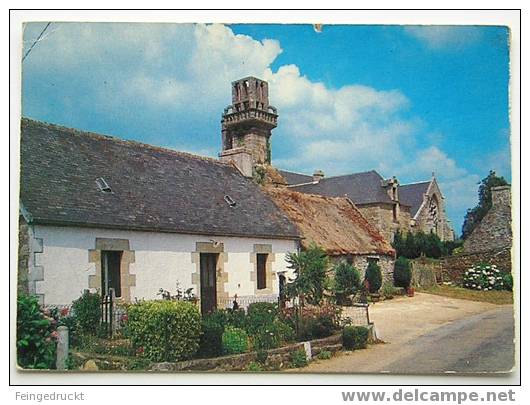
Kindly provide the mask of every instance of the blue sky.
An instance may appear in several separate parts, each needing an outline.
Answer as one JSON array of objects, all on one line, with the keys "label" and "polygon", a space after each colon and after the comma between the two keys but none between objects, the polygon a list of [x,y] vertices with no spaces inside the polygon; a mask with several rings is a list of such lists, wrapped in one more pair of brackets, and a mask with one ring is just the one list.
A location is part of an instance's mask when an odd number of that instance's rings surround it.
[{"label": "blue sky", "polygon": [[[23,63],[23,116],[215,157],[220,148],[220,119],[223,108],[230,103],[230,81],[253,74],[269,81],[271,103],[279,109],[279,124],[272,134],[273,164],[281,168],[310,173],[321,168],[328,176],[375,169],[386,177],[396,176],[403,183],[427,180],[434,171],[446,198],[447,211],[458,235],[466,209],[477,203],[477,184],[492,168],[510,180],[510,130],[508,110],[509,54],[507,29],[503,27],[453,26],[325,26],[319,34],[309,25],[229,25],[53,23]],[[27,24],[24,33],[24,44],[27,48],[44,28],[44,23]]]}]

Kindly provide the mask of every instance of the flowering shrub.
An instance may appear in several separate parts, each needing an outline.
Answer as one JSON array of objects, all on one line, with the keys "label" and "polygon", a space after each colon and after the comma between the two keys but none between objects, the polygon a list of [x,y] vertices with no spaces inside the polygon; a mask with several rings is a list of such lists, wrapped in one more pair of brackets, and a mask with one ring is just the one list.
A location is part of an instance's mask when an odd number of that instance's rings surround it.
[{"label": "flowering shrub", "polygon": [[500,290],[504,289],[503,277],[501,273],[497,268],[496,265],[480,264],[474,266],[466,271],[464,274],[463,286],[469,289],[489,291],[487,290]]},{"label": "flowering shrub", "polygon": [[37,298],[33,296],[20,295],[17,299],[17,361],[20,367],[31,369],[50,369],[55,368],[56,341],[58,337],[56,329],[57,322],[52,316],[49,310],[43,310],[39,305]]},{"label": "flowering shrub", "polygon": [[341,308],[330,303],[324,303],[320,306],[305,306],[301,308],[287,308],[282,311],[282,317],[287,324],[297,331],[297,340],[302,341],[330,336],[335,331],[339,329],[341,314]]}]

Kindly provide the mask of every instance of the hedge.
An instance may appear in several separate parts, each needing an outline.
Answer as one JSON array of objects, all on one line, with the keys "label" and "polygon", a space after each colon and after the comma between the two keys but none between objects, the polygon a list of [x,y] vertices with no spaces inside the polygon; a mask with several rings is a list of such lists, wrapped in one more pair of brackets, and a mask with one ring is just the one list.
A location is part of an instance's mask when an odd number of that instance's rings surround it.
[{"label": "hedge", "polygon": [[198,350],[201,331],[201,316],[196,306],[190,302],[180,301],[145,301],[130,306],[128,312],[128,324],[131,341],[136,350],[154,362],[168,362],[184,360],[192,358]]}]

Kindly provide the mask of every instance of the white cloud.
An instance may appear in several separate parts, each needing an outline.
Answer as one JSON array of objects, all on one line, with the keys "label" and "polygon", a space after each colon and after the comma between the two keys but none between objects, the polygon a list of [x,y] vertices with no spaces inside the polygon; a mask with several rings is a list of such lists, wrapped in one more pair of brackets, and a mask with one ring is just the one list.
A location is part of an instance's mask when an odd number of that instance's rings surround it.
[{"label": "white cloud", "polygon": [[428,47],[432,49],[452,49],[464,47],[477,42],[481,37],[481,32],[477,27],[469,26],[455,26],[427,25],[425,26],[408,26],[404,27],[405,32],[421,41]]}]

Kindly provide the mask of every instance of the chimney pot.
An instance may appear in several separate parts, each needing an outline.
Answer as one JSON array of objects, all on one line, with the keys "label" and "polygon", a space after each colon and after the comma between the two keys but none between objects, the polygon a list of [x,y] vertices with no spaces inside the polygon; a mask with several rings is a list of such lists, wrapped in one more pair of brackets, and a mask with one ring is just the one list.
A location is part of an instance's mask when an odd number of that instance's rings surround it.
[{"label": "chimney pot", "polygon": [[325,175],[323,171],[321,170],[315,170],[315,172],[313,174],[313,181],[318,183],[321,179],[325,177]]}]

